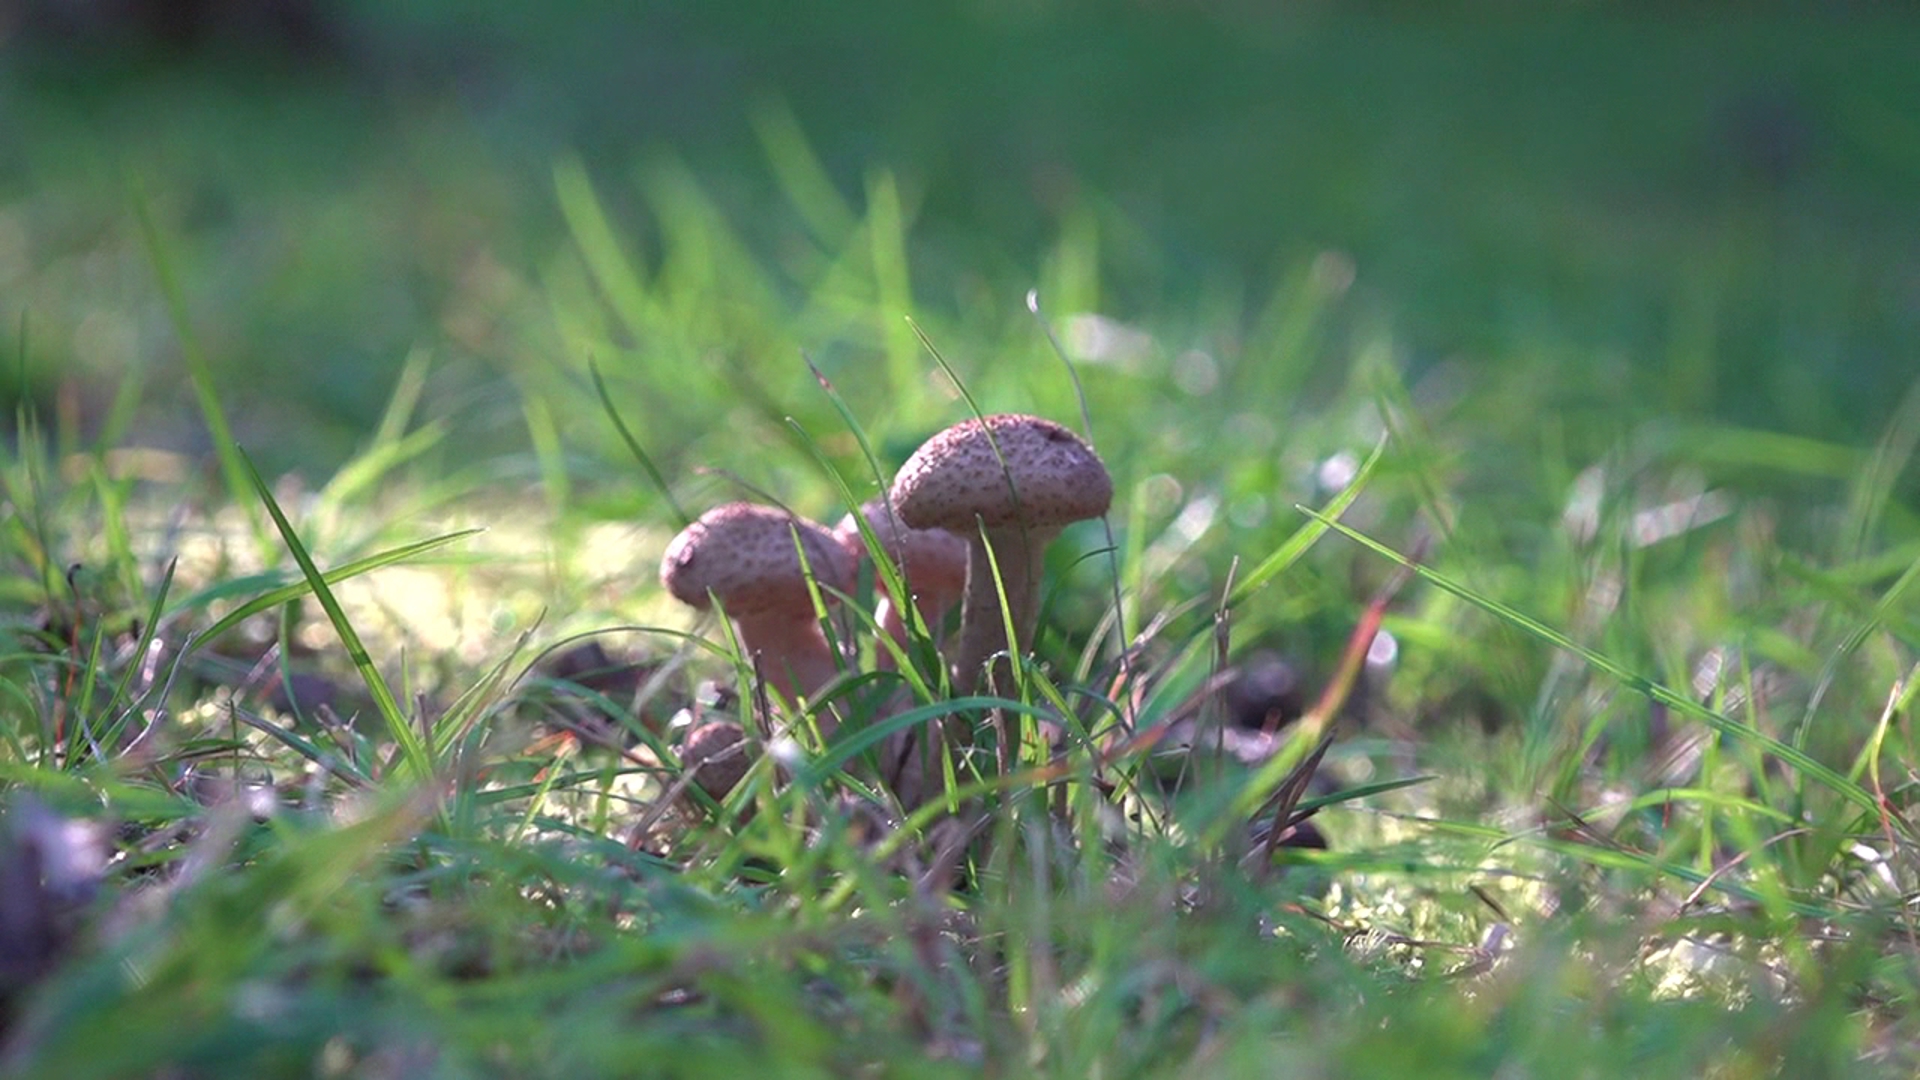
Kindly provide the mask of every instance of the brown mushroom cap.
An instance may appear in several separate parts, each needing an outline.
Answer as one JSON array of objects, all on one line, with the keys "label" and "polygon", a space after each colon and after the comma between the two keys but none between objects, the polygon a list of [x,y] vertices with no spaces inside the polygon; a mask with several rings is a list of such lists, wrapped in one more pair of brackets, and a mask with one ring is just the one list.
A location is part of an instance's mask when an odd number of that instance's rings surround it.
[{"label": "brown mushroom cap", "polygon": [[748,619],[778,611],[810,612],[811,600],[793,537],[797,534],[809,568],[822,588],[851,590],[856,570],[852,559],[830,531],[817,524],[777,508],[736,501],[708,510],[673,539],[662,558],[660,582],[679,600],[701,610],[710,606],[709,594],[717,597],[731,616]]},{"label": "brown mushroom cap", "polygon": [[933,436],[910,457],[897,474],[890,496],[902,522],[914,529],[945,528],[970,537],[981,523],[991,529],[1017,524],[1044,530],[1103,515],[1111,505],[1113,490],[1110,474],[1089,445],[1070,429],[1044,418],[1015,414],[1000,414],[964,421]]},{"label": "brown mushroom cap", "polygon": [[678,755],[685,770],[697,770],[694,782],[717,801],[724,800],[727,795],[745,776],[751,765],[751,760],[745,752],[736,752],[718,761],[712,760],[726,750],[745,740],[745,733],[740,725],[731,721],[710,721],[691,728],[686,734]]},{"label": "brown mushroom cap", "polygon": [[[890,496],[899,519],[912,528],[946,528],[966,538],[970,549],[967,590],[962,609],[960,642],[949,658],[955,689],[970,693],[987,659],[1029,641],[1036,623],[1044,547],[1069,523],[1105,514],[1112,501],[1112,481],[1104,465],[1084,440],[1056,422],[1025,415],[995,415],[962,422],[933,436],[912,455],[897,474]],[[997,692],[1011,696],[1010,664],[996,661],[992,675]],[[1011,768],[1011,740],[1001,738],[1002,766]]]},{"label": "brown mushroom cap", "polygon": [[[966,539],[946,529],[917,529],[908,527],[890,512],[885,499],[871,499],[858,509],[882,548],[898,567],[913,591],[940,596],[957,596],[964,588],[968,551]],[[835,534],[856,561],[869,555],[854,515],[849,514],[835,527]]]}]

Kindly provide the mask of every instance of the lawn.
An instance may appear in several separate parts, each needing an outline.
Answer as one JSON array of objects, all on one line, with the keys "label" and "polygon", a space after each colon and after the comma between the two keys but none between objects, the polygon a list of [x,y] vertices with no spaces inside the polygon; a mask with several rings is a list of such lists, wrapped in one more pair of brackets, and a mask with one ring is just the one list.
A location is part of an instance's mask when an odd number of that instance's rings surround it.
[{"label": "lawn", "polygon": [[[1174,4],[893,6],[430,3],[29,3],[0,18],[0,319],[8,429],[0,470],[0,1072],[33,1077],[709,1075],[1895,1077],[1920,1070],[1914,704],[1920,671],[1920,65],[1920,19],[1871,5],[1654,15],[1609,7]],[[745,499],[835,525],[942,428],[998,412],[1042,415],[1086,439],[1112,476],[1111,508],[1048,546],[1022,662],[953,667],[958,616],[924,618],[897,644],[878,618],[895,569],[870,559],[844,586],[812,575],[805,631],[830,630],[835,678],[795,688],[734,623],[674,600],[660,564],[689,519]],[[901,738],[938,729],[954,743],[915,791],[888,762]],[[735,756],[684,769],[713,725],[741,725]],[[1013,599],[1018,577],[1000,553],[987,580]]]}]

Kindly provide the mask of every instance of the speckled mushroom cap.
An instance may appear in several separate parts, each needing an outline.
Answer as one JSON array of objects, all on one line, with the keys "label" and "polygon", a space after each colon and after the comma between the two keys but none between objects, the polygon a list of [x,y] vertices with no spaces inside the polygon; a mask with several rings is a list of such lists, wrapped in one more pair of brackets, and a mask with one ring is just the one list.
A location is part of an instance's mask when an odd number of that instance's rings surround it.
[{"label": "speckled mushroom cap", "polygon": [[1112,481],[1103,463],[1086,442],[1064,426],[1043,418],[1016,414],[1002,414],[964,421],[933,436],[904,463],[897,475],[890,496],[901,521],[912,528],[945,528],[971,536],[977,519],[990,529],[1021,523],[1034,528],[1053,528],[1104,514],[1112,503]]},{"label": "speckled mushroom cap", "polygon": [[854,561],[827,528],[777,508],[736,501],[708,510],[673,539],[662,558],[660,581],[676,599],[701,610],[709,607],[709,593],[718,597],[730,616],[747,619],[781,610],[810,610],[810,600],[793,537],[796,530],[809,567],[822,588],[851,590],[856,571]]},{"label": "speckled mushroom cap", "polygon": [[699,769],[694,782],[716,800],[724,800],[727,795],[744,777],[751,767],[751,758],[745,753],[737,753],[721,761],[710,761],[723,751],[743,741],[746,735],[739,724],[729,721],[711,721],[694,726],[687,732],[678,753],[682,763],[687,770]]},{"label": "speckled mushroom cap", "polygon": [[[863,504],[859,510],[881,546],[917,587],[957,593],[964,585],[968,554],[967,542],[960,535],[944,529],[910,529],[890,512],[886,500],[875,498]],[[856,562],[869,554],[853,515],[849,514],[835,528],[835,535]]]}]

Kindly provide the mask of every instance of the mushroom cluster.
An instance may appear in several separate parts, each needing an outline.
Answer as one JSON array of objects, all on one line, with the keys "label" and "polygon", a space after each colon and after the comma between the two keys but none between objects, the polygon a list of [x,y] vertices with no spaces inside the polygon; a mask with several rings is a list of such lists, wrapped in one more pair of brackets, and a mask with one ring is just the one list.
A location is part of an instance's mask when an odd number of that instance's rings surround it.
[{"label": "mushroom cluster", "polygon": [[[888,494],[858,508],[866,528],[851,514],[834,531],[783,510],[749,503],[729,503],[704,513],[669,544],[661,565],[661,581],[676,598],[704,611],[719,603],[762,679],[792,704],[814,700],[842,667],[822,632],[815,596],[829,603],[852,591],[860,559],[869,554],[868,542],[896,568],[908,596],[894,596],[884,577],[879,584],[874,625],[900,647],[909,637],[908,609],[936,638],[951,606],[961,604],[959,634],[942,649],[954,689],[964,695],[985,683],[997,693],[1011,694],[1007,655],[1030,646],[1037,620],[1044,549],[1068,523],[1103,516],[1112,502],[1113,484],[1103,463],[1086,441],[1062,425],[1031,415],[1001,414],[967,420],[934,435],[904,462]],[[895,650],[882,647],[875,663],[889,669]]]}]

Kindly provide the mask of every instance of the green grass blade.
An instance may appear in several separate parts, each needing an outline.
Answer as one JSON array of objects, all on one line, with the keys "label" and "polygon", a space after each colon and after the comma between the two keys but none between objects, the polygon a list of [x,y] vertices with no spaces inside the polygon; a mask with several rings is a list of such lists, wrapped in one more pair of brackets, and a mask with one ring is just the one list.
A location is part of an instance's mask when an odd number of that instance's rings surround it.
[{"label": "green grass blade", "polygon": [[384,410],[369,445],[379,447],[399,441],[405,434],[425,389],[431,357],[425,348],[416,348],[406,357]]},{"label": "green grass blade", "polygon": [[1323,512],[1305,511],[1312,519],[1297,530],[1248,574],[1225,601],[1227,607],[1238,607],[1256,591],[1298,561],[1324,534],[1329,526],[1358,498],[1384,455],[1387,443],[1384,438],[1378,441],[1351,481],[1325,508]]},{"label": "green grass blade", "polygon": [[870,750],[891,734],[940,718],[972,710],[1001,709],[1045,719],[1048,715],[1045,710],[996,697],[971,696],[940,701],[906,710],[837,737],[823,753],[809,761],[796,774],[796,784],[804,790],[816,787],[851,761]]},{"label": "green grass blade", "polygon": [[1686,460],[1698,466],[1726,466],[1764,469],[1792,475],[1840,479],[1855,477],[1868,457],[1859,449],[1823,440],[1776,432],[1740,428],[1723,425],[1680,431],[1671,438],[1675,449]]},{"label": "green grass blade", "polygon": [[[816,442],[793,418],[786,422],[833,484],[844,502],[853,511],[852,518],[875,569],[879,584],[893,596],[907,596],[904,578],[900,568],[888,555],[863,514],[856,511],[862,502]],[[868,437],[845,401],[811,359],[803,354],[803,358],[821,389],[850,431],[882,492],[888,491],[888,480]],[[931,636],[931,628],[926,627],[916,605],[901,605],[901,616],[917,636]],[[920,688],[920,678],[911,665],[904,664],[897,668]],[[881,648],[893,647],[891,641],[879,644]]]},{"label": "green grass blade", "polygon": [[612,399],[596,360],[589,359],[588,369],[598,399],[625,444],[674,515],[679,526],[684,529],[693,519],[678,502],[664,476],[629,428]]},{"label": "green grass blade", "polygon": [[1692,699],[1631,670],[1509,606],[1477,592],[1426,565],[1415,562],[1370,537],[1305,506],[1297,508],[1332,529],[1421,577],[1426,581],[1545,642],[1575,656],[1629,688],[1691,718],[1697,719],[1722,735],[1755,745],[1807,775],[1867,812],[1877,813],[1877,803],[1866,789],[1798,749],[1700,705]]},{"label": "green grass blade", "polygon": [[1848,538],[1842,554],[1848,558],[1858,558],[1867,553],[1869,540],[1883,521],[1888,504],[1896,495],[1898,482],[1911,465],[1920,449],[1920,380],[1909,387],[1863,468],[1856,475],[1850,487],[1845,519]]},{"label": "green grass blade", "polygon": [[[101,672],[103,647],[110,634],[105,626],[96,622],[93,631],[86,661],[81,665],[79,685],[70,700],[74,713],[74,723],[77,733],[85,737],[96,761],[104,761],[105,757],[98,734],[93,728],[86,703],[91,701]],[[72,765],[78,761],[74,747],[74,732],[69,732],[67,739],[65,762]]]},{"label": "green grass blade", "polygon": [[249,497],[251,465],[244,461],[215,387],[211,368],[194,332],[183,289],[145,195],[136,178],[130,182],[133,207],[154,273],[175,331],[195,398],[207,427],[231,498],[243,507],[255,541],[263,558],[271,558],[272,544],[257,508]]},{"label": "green grass blade", "polygon": [[[368,572],[398,563],[485,531],[480,528],[470,528],[411,543],[335,567],[320,576],[324,584],[333,585]],[[201,633],[199,641],[212,641],[247,619],[301,597],[312,591],[311,584],[304,579],[260,594],[218,620]],[[168,614],[195,609],[228,597],[252,591],[273,577],[255,576],[227,582],[208,588],[184,600]]]},{"label": "green grass blade", "polygon": [[[128,663],[108,700],[101,709],[102,714],[110,713],[126,698],[133,678],[143,665],[161,622],[178,563],[177,558],[169,561],[158,586]],[[132,709],[115,723],[116,728],[131,719]]]},{"label": "green grass blade", "polygon": [[555,164],[553,171],[556,197],[563,217],[579,251],[609,304],[629,331],[644,338],[644,314],[647,309],[647,286],[635,264],[622,249],[613,227],[595,192],[584,165],[578,158],[568,157]]},{"label": "green grass blade", "polygon": [[[889,486],[889,479],[869,438],[850,407],[818,366],[803,351],[802,358],[812,376],[855,440],[879,488],[884,492]],[[837,472],[831,472],[849,507],[857,507],[861,501],[839,477]],[[798,430],[796,421],[789,418],[788,422],[806,441],[816,458],[825,464],[826,460],[804,431]]]},{"label": "green grass blade", "polygon": [[571,481],[566,467],[564,443],[550,407],[544,399],[531,395],[522,395],[523,417],[550,513],[557,518],[563,514],[571,498]]},{"label": "green grass blade", "polygon": [[341,755],[331,753],[287,727],[273,723],[235,704],[229,703],[228,712],[231,717],[267,735],[309,761],[357,788],[369,788],[373,786],[373,780],[361,772],[357,765]]},{"label": "green grass blade", "polygon": [[434,774],[435,764],[429,747],[399,705],[385,679],[374,663],[328,583],[274,498],[267,484],[244,453],[236,447],[236,451],[257,496],[265,506],[289,551],[300,567],[306,584],[323,608],[398,746],[412,780],[424,782]]},{"label": "green grass blade", "polygon": [[333,509],[344,506],[352,499],[373,488],[397,467],[438,445],[448,432],[445,424],[430,424],[399,438],[376,440],[369,448],[342,467],[319,493],[319,501]]},{"label": "green grass blade", "polygon": [[1439,541],[1443,544],[1452,539],[1456,516],[1442,493],[1444,485],[1437,473],[1436,463],[1446,460],[1446,455],[1438,446],[1430,428],[1423,420],[1399,368],[1392,360],[1392,350],[1385,340],[1378,340],[1365,347],[1361,363],[1365,365],[1376,411],[1384,430],[1384,439],[1394,444],[1399,451],[1395,460],[1403,464],[1419,503],[1436,529]]},{"label": "green grass blade", "polygon": [[824,164],[814,151],[793,111],[783,102],[765,98],[750,111],[749,120],[780,186],[816,240],[829,249],[841,245],[856,225],[855,214],[836,189]]},{"label": "green grass blade", "polygon": [[131,484],[114,482],[108,475],[104,460],[96,454],[87,461],[88,482],[98,503],[100,516],[99,534],[107,550],[107,565],[130,596],[144,591],[145,586],[141,576],[140,560],[135,554],[127,517],[127,505]]},{"label": "green grass blade", "polygon": [[1857,625],[1824,662],[1806,706],[1795,728],[1792,740],[1795,746],[1803,747],[1821,704],[1837,676],[1844,661],[1858,651],[1896,612],[1897,605],[1915,581],[1920,581],[1920,558],[1916,558],[1882,594],[1866,620]]},{"label": "green grass blade", "polygon": [[[1125,590],[1122,585],[1121,556],[1110,518],[1103,514],[1100,520],[1104,535],[1112,602],[1114,611],[1115,647],[1124,674],[1130,683],[1132,660],[1128,644],[1138,632],[1137,616],[1130,615],[1125,603]],[[1094,444],[1091,408],[1079,372],[1042,309],[1038,290],[1030,289],[1026,296],[1026,304],[1054,355],[1068,374],[1080,414],[1082,434],[1090,445]],[[1137,546],[1144,543],[1144,531],[1136,520],[1128,531],[1130,564],[1140,566]],[[1136,514],[1144,510],[1144,506],[1136,501],[1133,508]],[[1135,584],[1136,592],[1145,587],[1143,581]]]},{"label": "green grass blade", "polygon": [[522,634],[508,653],[482,674],[478,681],[466,689],[443,712],[432,733],[432,748],[436,760],[444,756],[483,719],[488,709],[498,702],[504,689],[511,685],[507,675],[509,668],[525,648],[532,635],[531,629]]},{"label": "green grass blade", "polygon": [[1366,783],[1339,790],[1326,795],[1302,798],[1294,807],[1295,814],[1322,809],[1428,783],[1440,778],[1436,775],[1418,775],[1410,777]]},{"label": "green grass blade", "polygon": [[141,412],[146,375],[140,367],[125,370],[120,378],[112,400],[99,424],[99,428],[92,443],[92,454],[97,459],[104,459],[109,451],[126,445],[128,435]]},{"label": "green grass blade", "polygon": [[888,380],[895,394],[906,396],[919,383],[914,334],[903,320],[912,313],[912,294],[907,255],[907,224],[897,184],[892,175],[883,171],[870,176],[867,187],[868,207],[866,230],[870,244],[876,307],[885,346]]},{"label": "green grass blade", "polygon": [[957,392],[965,402],[971,415],[977,419],[984,416],[980,406],[970,391],[929,336],[916,320],[908,316],[907,323],[916,337]]}]

